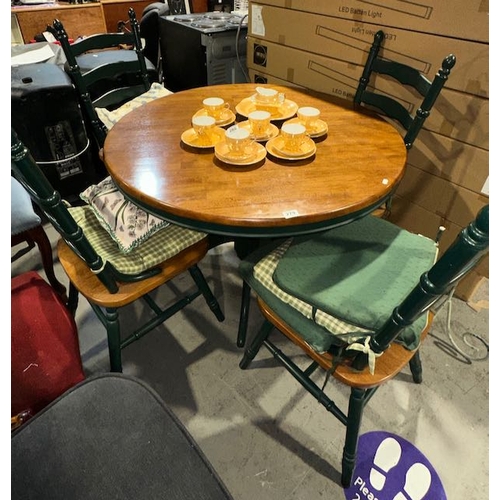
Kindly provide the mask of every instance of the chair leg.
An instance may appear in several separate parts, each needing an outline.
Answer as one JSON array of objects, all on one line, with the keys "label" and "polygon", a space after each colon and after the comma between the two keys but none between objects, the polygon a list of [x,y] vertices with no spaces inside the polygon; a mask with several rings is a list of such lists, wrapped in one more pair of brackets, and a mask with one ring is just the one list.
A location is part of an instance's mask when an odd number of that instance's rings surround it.
[{"label": "chair leg", "polygon": [[246,342],[246,337],[248,322],[250,304],[251,288],[244,280],[242,288],[242,292],[240,312],[240,317],[238,330],[237,343],[237,347],[244,347]]},{"label": "chair leg", "polygon": [[73,316],[75,316],[78,305],[79,297],[79,293],[75,286],[70,281],[69,290],[69,296],[67,304],[67,306],[70,312]]},{"label": "chair leg", "polygon": [[110,366],[110,372],[122,372],[121,345],[120,325],[119,323],[118,310],[114,308],[102,308],[94,304],[90,303],[92,308],[105,327],[107,335],[108,346]]},{"label": "chair leg", "polygon": [[244,355],[239,364],[239,368],[243,369],[247,368],[253,359],[254,359],[263,343],[267,338],[270,333],[274,327],[271,323],[265,320],[256,336],[249,347],[245,350]]},{"label": "chair leg", "polygon": [[27,231],[14,235],[11,235],[11,247],[15,247],[21,243],[26,243],[27,245],[21,249],[17,251],[14,255],[11,256],[11,264],[17,260],[21,257],[25,255],[35,247],[35,243],[32,240],[27,234]]},{"label": "chair leg", "polygon": [[48,280],[51,285],[61,297],[64,303],[67,303],[66,288],[58,280],[55,275],[53,258],[51,245],[47,235],[41,224],[31,229],[27,230],[28,235],[37,245],[40,253],[44,270]]},{"label": "chair leg", "polygon": [[357,388],[352,388],[349,403],[346,430],[346,434],[342,462],[342,466],[341,483],[345,489],[351,486],[354,469],[356,462],[359,433],[365,402],[365,390]]},{"label": "chair leg", "polygon": [[120,327],[118,315],[118,311],[113,308],[105,308],[103,314],[105,321],[108,343],[110,366],[110,372],[122,372],[121,346],[120,331]]},{"label": "chair leg", "polygon": [[207,304],[219,322],[223,322],[225,318],[223,313],[205,278],[203,274],[197,265],[195,265],[188,269],[194,281],[204,297]]},{"label": "chair leg", "polygon": [[418,384],[422,383],[423,379],[422,372],[422,367],[419,350],[417,350],[411,359],[410,358],[409,364],[412,375],[414,382]]}]

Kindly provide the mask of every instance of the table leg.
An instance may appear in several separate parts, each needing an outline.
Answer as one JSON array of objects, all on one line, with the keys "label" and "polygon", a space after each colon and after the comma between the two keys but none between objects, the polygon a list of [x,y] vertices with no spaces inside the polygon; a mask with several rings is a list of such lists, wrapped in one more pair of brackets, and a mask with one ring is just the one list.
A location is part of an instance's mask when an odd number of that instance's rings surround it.
[{"label": "table leg", "polygon": [[248,255],[259,247],[261,242],[259,238],[252,238],[248,237],[246,238],[238,237],[234,239],[234,248],[237,255],[241,260],[245,259]]}]

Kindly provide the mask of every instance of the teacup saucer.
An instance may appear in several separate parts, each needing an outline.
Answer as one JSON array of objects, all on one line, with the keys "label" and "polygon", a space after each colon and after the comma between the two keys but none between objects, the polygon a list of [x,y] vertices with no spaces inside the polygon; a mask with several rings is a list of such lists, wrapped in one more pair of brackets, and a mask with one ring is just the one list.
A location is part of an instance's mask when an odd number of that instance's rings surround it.
[{"label": "teacup saucer", "polygon": [[267,152],[265,147],[253,141],[246,149],[244,154],[240,155],[230,154],[228,145],[224,140],[215,145],[215,156],[220,160],[226,163],[234,165],[251,165],[260,161],[265,158]]},{"label": "teacup saucer", "polygon": [[[324,121],[319,119],[314,121],[314,125],[312,130],[310,132],[306,127],[306,131],[311,138],[316,138],[324,136],[328,131],[328,124]],[[296,117],[289,120],[285,123],[297,123],[305,125],[300,118]]]},{"label": "teacup saucer", "polygon": [[212,134],[212,140],[210,144],[205,143],[200,141],[199,137],[193,128],[188,129],[182,133],[181,138],[182,142],[189,146],[196,148],[201,148],[203,149],[212,148],[218,143],[224,140],[225,136],[225,130],[219,127],[214,127]]},{"label": "teacup saucer", "polygon": [[[271,114],[271,121],[284,120],[293,117],[298,109],[298,105],[294,102],[290,100],[286,99],[280,106],[276,106],[276,111]],[[258,109],[256,104],[251,97],[242,100],[235,108],[238,113],[243,116],[247,118],[250,113]]]},{"label": "teacup saucer", "polygon": [[266,147],[267,151],[274,156],[281,159],[292,160],[300,160],[308,158],[312,156],[316,153],[316,145],[312,139],[307,138],[301,146],[300,151],[290,151],[286,149],[283,137],[279,135],[267,142]]},{"label": "teacup saucer", "polygon": [[[229,109],[226,109],[222,114],[221,118],[218,120],[216,120],[216,125],[222,127],[231,124],[235,121],[236,117],[234,113]],[[192,116],[208,116],[209,114],[207,110],[205,109],[200,109]]]},{"label": "teacup saucer", "polygon": [[[264,142],[269,140],[275,137],[279,134],[279,129],[274,124],[270,124],[267,130],[265,135],[259,136],[255,136],[251,135],[252,138],[259,142]],[[252,135],[252,128],[250,122],[247,120],[238,123],[238,127],[245,128],[249,130]]]}]

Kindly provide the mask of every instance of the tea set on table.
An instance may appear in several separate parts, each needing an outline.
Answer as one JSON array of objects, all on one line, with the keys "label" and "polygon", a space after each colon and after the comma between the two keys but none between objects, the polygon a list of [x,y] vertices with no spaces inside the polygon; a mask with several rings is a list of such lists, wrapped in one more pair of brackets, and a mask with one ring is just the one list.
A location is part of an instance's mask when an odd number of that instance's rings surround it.
[{"label": "tea set on table", "polygon": [[[219,97],[209,97],[203,100],[203,107],[192,116],[192,128],[184,131],[181,137],[182,142],[191,147],[203,149],[214,148],[215,155],[220,161],[233,165],[251,165],[264,159],[268,153],[279,159],[294,161],[310,158],[316,153],[316,144],[314,140],[328,134],[328,124],[320,119],[320,110],[309,106],[299,107],[296,103],[285,98],[285,95],[272,88],[257,87],[255,94],[242,100],[236,107],[236,113],[248,119],[235,124],[236,116],[229,108],[229,104]],[[272,121],[284,121],[280,130]],[[227,129],[221,128],[230,125]]]}]

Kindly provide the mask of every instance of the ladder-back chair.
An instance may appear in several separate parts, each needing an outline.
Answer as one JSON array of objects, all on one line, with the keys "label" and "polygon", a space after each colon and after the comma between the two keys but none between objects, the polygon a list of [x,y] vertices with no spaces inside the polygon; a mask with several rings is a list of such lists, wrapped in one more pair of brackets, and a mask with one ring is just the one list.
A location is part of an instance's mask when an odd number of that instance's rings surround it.
[{"label": "ladder-back chair", "polygon": [[[343,487],[350,487],[356,460],[358,439],[364,407],[380,386],[393,378],[409,363],[414,381],[420,384],[422,377],[419,348],[432,323],[431,306],[450,291],[465,274],[470,271],[488,249],[489,239],[489,207],[485,206],[479,213],[476,219],[463,229],[455,241],[436,262],[437,244],[428,238],[410,233],[383,219],[371,215],[347,225],[317,235],[287,240],[271,250],[260,248],[241,262],[240,271],[243,278],[255,293],[260,310],[265,319],[260,330],[246,349],[240,364],[241,369],[247,368],[263,344],[304,388],[346,427],[341,479]],[[303,351],[311,363],[306,369],[301,368],[271,340],[270,333],[275,328]],[[351,389],[347,412],[341,409],[326,392],[327,383],[332,378]],[[312,376],[318,367],[326,371],[323,386],[316,383]]]},{"label": "ladder-back chair", "polygon": [[[452,54],[445,57],[442,62],[442,66],[435,75],[432,81],[416,69],[410,66],[382,57],[380,53],[385,35],[380,29],[375,35],[354,98],[355,106],[364,105],[374,109],[387,117],[396,121],[402,126],[405,132],[403,139],[407,149],[410,149],[429,115],[456,62],[456,57]],[[408,88],[413,88],[422,99],[410,105],[401,99],[383,92],[380,88],[376,88],[376,84],[371,77],[375,74],[388,76]],[[390,214],[392,197],[386,202],[384,218]]]},{"label": "ladder-back chair", "polygon": [[[62,22],[56,18],[53,23],[53,34],[60,43],[67,61],[65,68],[77,90],[85,117],[96,139],[99,148],[103,147],[107,131],[105,125],[101,122],[95,109],[96,107],[114,109],[149,90],[153,81],[157,79],[156,67],[144,57],[137,18],[134,9],[130,8],[128,12],[130,23],[130,32],[95,34],[71,43]],[[132,50],[124,50],[119,48],[132,46]],[[99,64],[95,63],[97,57]]]},{"label": "ladder-back chair", "polygon": [[[89,205],[69,208],[61,200],[60,195],[51,185],[27,149],[12,130],[11,152],[14,174],[62,237],[57,246],[58,258],[70,281],[69,306],[73,312],[77,308],[78,292],[85,297],[106,329],[108,341],[111,371],[122,371],[121,350],[158,326],[201,294],[218,320],[223,322],[224,316],[197,263],[207,254],[209,242],[206,234],[190,230],[171,224],[159,230],[131,252],[124,254],[110,235],[101,225]],[[189,272],[194,281],[196,288],[165,309],[159,307],[149,294],[185,271]],[[123,340],[120,334],[119,310],[141,298],[156,314]]]}]

